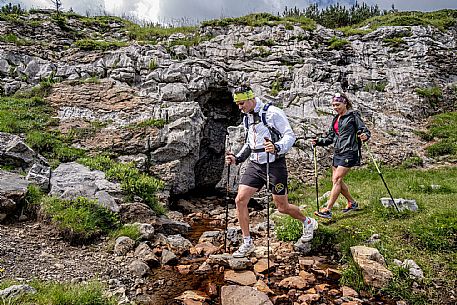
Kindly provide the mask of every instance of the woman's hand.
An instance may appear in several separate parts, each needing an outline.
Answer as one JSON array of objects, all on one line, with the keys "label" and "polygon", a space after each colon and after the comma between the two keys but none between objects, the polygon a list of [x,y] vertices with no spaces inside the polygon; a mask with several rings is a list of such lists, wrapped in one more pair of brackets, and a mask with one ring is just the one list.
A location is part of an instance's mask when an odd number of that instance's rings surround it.
[{"label": "woman's hand", "polygon": [[236,163],[236,161],[235,157],[233,153],[227,153],[225,157],[225,161],[227,165],[234,164]]},{"label": "woman's hand", "polygon": [[364,142],[368,140],[368,136],[364,133],[359,134],[358,137],[362,140],[360,141]]}]

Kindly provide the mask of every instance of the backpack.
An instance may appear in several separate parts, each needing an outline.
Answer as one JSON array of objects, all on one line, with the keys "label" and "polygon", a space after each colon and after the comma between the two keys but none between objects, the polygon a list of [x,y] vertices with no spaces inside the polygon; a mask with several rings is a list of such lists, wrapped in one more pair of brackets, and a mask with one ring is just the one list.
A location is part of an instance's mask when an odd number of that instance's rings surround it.
[{"label": "backpack", "polygon": [[[259,117],[262,122],[268,129],[271,135],[272,139],[271,139],[273,143],[275,143],[281,139],[282,137],[281,133],[274,127],[267,124],[266,115],[268,109],[271,105],[271,103],[266,103],[268,104],[265,104],[262,110],[261,116],[260,117],[258,113],[254,113],[254,123],[252,124],[257,124],[259,121]],[[245,115],[243,120],[244,122],[245,127],[247,130],[249,126],[248,122],[248,118],[247,115]],[[247,138],[247,133],[246,136]]]}]

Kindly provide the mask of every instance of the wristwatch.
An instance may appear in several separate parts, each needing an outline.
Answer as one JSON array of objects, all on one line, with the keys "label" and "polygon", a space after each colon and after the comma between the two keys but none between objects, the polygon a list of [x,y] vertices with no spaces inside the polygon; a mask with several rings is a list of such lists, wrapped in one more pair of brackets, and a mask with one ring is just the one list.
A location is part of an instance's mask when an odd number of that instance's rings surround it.
[{"label": "wristwatch", "polygon": [[279,145],[277,144],[273,145],[275,146],[275,153],[279,153],[281,149]]}]

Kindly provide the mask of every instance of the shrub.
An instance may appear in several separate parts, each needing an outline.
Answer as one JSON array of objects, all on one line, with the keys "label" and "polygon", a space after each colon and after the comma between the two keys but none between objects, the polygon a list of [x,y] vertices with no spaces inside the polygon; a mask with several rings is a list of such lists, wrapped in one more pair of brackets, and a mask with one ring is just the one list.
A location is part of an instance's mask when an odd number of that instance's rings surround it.
[{"label": "shrub", "polygon": [[99,156],[94,158],[82,158],[77,161],[93,169],[104,171],[106,174],[107,179],[114,180],[120,182],[123,190],[131,196],[135,195],[141,197],[157,214],[165,214],[165,208],[157,202],[156,193],[163,188],[164,182],[160,180],[142,173],[131,163],[117,163],[106,156]]},{"label": "shrub", "polygon": [[156,69],[158,65],[157,66],[157,61],[154,57],[154,59],[151,59],[148,65],[149,70],[153,71],[154,70]]},{"label": "shrub", "polygon": [[125,128],[132,129],[139,129],[149,127],[153,127],[162,128],[164,127],[166,123],[165,120],[161,119],[155,119],[151,118],[146,120],[129,125]]},{"label": "shrub", "polygon": [[275,219],[275,231],[279,240],[286,241],[296,241],[301,236],[302,232],[303,225],[300,221],[293,218],[287,215],[288,216],[281,216]]},{"label": "shrub", "polygon": [[417,156],[414,156],[409,158],[405,160],[404,160],[402,164],[403,168],[407,168],[422,167],[423,165],[423,159]]},{"label": "shrub", "polygon": [[452,155],[457,153],[457,148],[455,142],[451,141],[447,141],[445,140],[446,141],[441,141],[433,144],[427,147],[426,149],[429,156],[434,157],[442,156],[447,155]]},{"label": "shrub", "polygon": [[90,200],[82,197],[72,200],[64,200],[54,197],[45,197],[42,203],[42,207],[44,211],[57,225],[63,231],[63,235],[71,241],[87,241],[104,233],[108,233],[119,226],[119,221],[117,216],[106,208],[99,205],[96,200]]},{"label": "shrub", "polygon": [[347,40],[338,38],[335,36],[333,37],[327,41],[328,49],[333,50],[339,50],[349,43]]},{"label": "shrub", "polygon": [[88,39],[83,39],[81,40],[77,40],[74,44],[74,45],[82,50],[89,51],[96,50],[100,50],[105,51],[109,49],[113,49],[123,47],[127,45],[127,43],[119,41],[107,41]]},{"label": "shrub", "polygon": [[234,44],[234,47],[237,48],[243,48],[244,46],[244,42],[238,42]]},{"label": "shrub", "polygon": [[385,90],[386,85],[387,87],[387,82],[382,81],[380,82],[371,82],[365,85],[364,87],[364,91],[371,92],[376,91],[380,92],[384,92]]},{"label": "shrub", "polygon": [[393,38],[387,38],[383,39],[383,42],[387,44],[392,47],[398,47],[404,44],[406,44],[406,41],[402,40],[404,39],[400,37],[395,37]]},{"label": "shrub", "polygon": [[440,87],[428,87],[426,88],[416,88],[416,90],[415,90],[418,95],[427,98],[441,98],[443,94],[442,95],[442,91]]},{"label": "shrub", "polygon": [[124,236],[131,238],[133,240],[137,240],[139,239],[141,235],[138,225],[134,225],[130,224],[129,225],[125,225],[120,228],[112,233],[110,234],[111,238],[116,239],[119,237]]}]

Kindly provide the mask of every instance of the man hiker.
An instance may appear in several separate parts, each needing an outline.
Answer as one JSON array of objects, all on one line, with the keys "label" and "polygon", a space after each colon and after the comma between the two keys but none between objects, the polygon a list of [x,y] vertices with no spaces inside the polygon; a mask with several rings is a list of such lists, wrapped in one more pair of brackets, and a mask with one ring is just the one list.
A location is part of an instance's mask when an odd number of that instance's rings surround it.
[{"label": "man hiker", "polygon": [[232,256],[237,258],[246,257],[254,250],[254,245],[250,235],[249,224],[248,202],[252,196],[266,184],[267,153],[269,153],[269,162],[270,188],[274,202],[280,213],[287,214],[303,223],[303,233],[301,237],[301,242],[309,242],[313,237],[313,232],[319,226],[316,220],[303,214],[297,206],[288,203],[287,188],[287,179],[288,175],[285,156],[294,143],[296,138],[285,114],[282,110],[274,106],[264,103],[254,95],[253,91],[250,87],[244,86],[236,89],[233,95],[234,101],[245,115],[243,123],[247,134],[245,144],[237,154],[227,153],[226,164],[238,164],[248,159],[247,168],[241,177],[235,202],[236,203],[238,220],[243,234],[243,243]]}]

